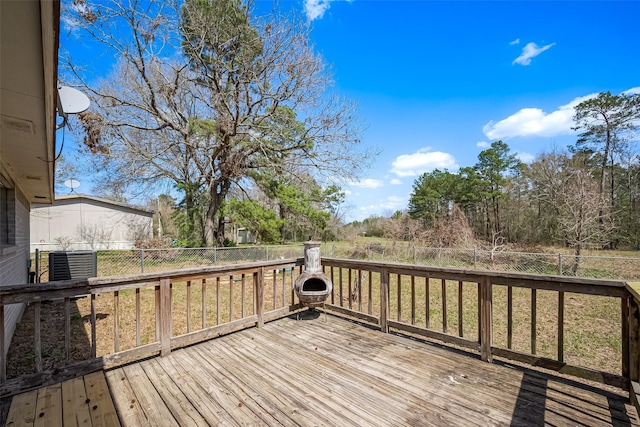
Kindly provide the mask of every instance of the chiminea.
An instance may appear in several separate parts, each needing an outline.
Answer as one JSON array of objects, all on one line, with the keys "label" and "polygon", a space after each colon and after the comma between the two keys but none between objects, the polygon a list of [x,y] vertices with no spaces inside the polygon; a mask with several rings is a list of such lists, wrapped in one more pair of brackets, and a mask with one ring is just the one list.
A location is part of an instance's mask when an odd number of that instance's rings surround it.
[{"label": "chiminea", "polygon": [[296,279],[294,287],[296,293],[301,304],[312,308],[323,305],[333,288],[332,282],[322,271],[320,259],[320,242],[312,241],[308,241],[304,243],[304,257],[305,269],[303,273]]}]

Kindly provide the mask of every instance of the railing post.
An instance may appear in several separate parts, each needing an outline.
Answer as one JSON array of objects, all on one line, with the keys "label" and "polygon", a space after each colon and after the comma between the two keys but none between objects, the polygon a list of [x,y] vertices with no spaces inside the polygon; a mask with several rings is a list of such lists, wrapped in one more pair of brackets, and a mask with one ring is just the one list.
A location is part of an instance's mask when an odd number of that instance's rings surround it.
[{"label": "railing post", "polygon": [[491,346],[492,344],[492,285],[489,277],[484,277],[481,282],[481,298],[480,302],[481,312],[481,337],[480,341],[481,347],[481,358],[483,361],[492,362]]},{"label": "railing post", "polygon": [[[627,329],[627,336],[623,338],[623,343],[627,341],[627,352],[623,346],[623,377],[627,372],[629,380],[637,382],[640,378],[640,308],[638,302],[635,297],[632,296],[623,300],[623,304],[628,301],[628,309],[622,312],[628,311],[627,319],[623,319],[623,330]],[[624,353],[628,353],[626,358]],[[628,325],[625,329],[625,323]]]},{"label": "railing post", "polygon": [[264,312],[264,285],[263,281],[264,277],[264,267],[260,267],[254,275],[254,294],[256,309],[256,314],[258,319],[256,326],[261,328],[264,324],[264,320],[263,316]]},{"label": "railing post", "polygon": [[164,278],[160,280],[160,331],[161,353],[162,357],[168,356],[171,352],[172,320],[171,284],[170,279],[168,278]]},{"label": "railing post", "polygon": [[5,382],[7,377],[6,376],[7,359],[5,352],[5,315],[4,313],[5,309],[5,305],[0,305],[0,382]]},{"label": "railing post", "polygon": [[380,269],[380,323],[381,331],[385,333],[389,332],[388,320],[390,311],[389,290],[389,271],[385,268]]}]

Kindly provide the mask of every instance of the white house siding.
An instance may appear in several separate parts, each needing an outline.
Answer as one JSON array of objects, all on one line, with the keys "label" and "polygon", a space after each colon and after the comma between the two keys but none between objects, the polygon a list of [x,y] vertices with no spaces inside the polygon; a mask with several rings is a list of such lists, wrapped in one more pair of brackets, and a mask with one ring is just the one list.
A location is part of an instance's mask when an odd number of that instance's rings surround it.
[{"label": "white house siding", "polygon": [[[134,247],[136,238],[152,238],[152,213],[118,204],[112,204],[107,201],[91,197],[79,196],[68,196],[57,200],[51,205],[33,205],[31,212],[31,252],[37,249],[45,251],[58,250],[94,250],[117,249],[130,249]],[[69,245],[65,248],[61,245],[62,241]]]},{"label": "white house siding", "polygon": [[[0,286],[3,286],[28,283],[29,259],[29,238],[30,234],[29,207],[29,203],[20,191],[16,190],[15,205],[15,245],[0,249]],[[24,304],[13,304],[4,306],[5,340],[5,357],[10,344],[17,323],[20,319],[24,310]]]}]

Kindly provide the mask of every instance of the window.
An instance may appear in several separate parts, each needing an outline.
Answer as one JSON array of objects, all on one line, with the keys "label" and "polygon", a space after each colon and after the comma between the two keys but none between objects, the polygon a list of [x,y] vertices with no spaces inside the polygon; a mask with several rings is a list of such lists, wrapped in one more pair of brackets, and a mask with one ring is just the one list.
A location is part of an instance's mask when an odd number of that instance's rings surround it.
[{"label": "window", "polygon": [[3,248],[15,245],[15,233],[16,235],[15,226],[15,191],[7,186],[1,179],[0,181],[0,248]]}]

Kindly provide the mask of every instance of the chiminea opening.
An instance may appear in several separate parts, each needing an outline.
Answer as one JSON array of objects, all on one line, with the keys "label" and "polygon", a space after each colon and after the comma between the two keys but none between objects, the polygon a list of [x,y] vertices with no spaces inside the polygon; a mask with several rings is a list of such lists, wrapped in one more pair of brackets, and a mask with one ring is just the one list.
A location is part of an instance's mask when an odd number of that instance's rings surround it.
[{"label": "chiminea opening", "polygon": [[320,279],[316,278],[311,278],[306,280],[303,284],[302,289],[303,292],[319,292],[324,291],[328,288],[327,287],[324,281]]}]

